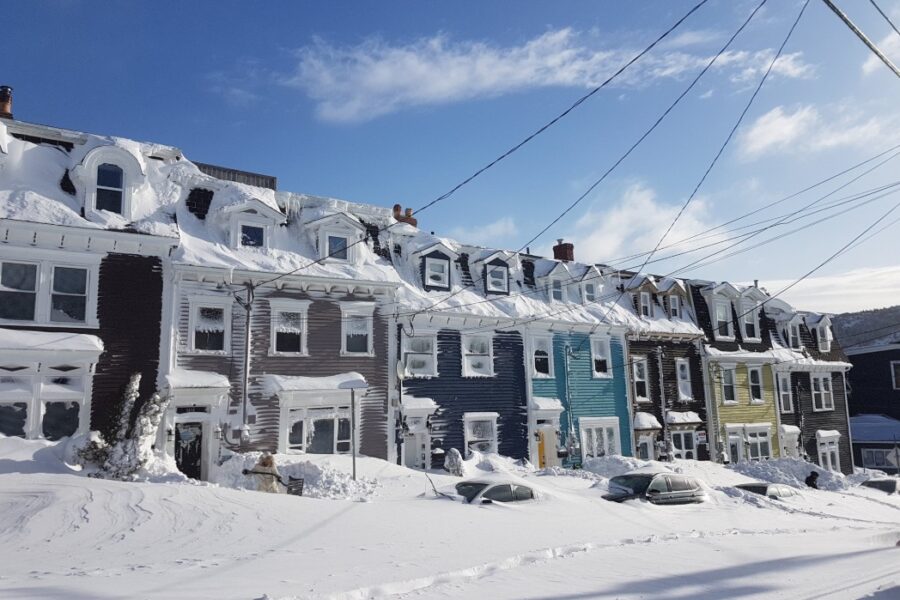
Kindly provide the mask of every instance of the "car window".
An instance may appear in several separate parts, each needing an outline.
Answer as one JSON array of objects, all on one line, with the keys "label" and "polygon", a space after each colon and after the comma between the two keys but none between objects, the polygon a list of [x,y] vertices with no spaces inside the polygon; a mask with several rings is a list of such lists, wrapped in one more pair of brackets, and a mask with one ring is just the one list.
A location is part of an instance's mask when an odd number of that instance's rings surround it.
[{"label": "car window", "polygon": [[515,495],[515,499],[518,501],[530,500],[534,499],[534,495],[532,489],[528,487],[520,485],[516,485],[514,491]]},{"label": "car window", "polygon": [[641,494],[646,491],[653,477],[652,475],[622,475],[611,478],[609,484],[611,488],[616,487],[626,489],[637,494]]},{"label": "car window", "polygon": [[456,485],[456,489],[457,493],[464,497],[467,502],[471,502],[474,497],[480,492],[487,487],[487,484],[483,483],[461,482]]},{"label": "car window", "polygon": [[665,493],[669,491],[667,484],[666,477],[662,476],[656,476],[652,481],[648,487],[646,492],[654,492]]},{"label": "car window", "polygon": [[738,486],[738,487],[747,491],[763,495],[767,494],[767,486],[763,485],[743,484]]},{"label": "car window", "polygon": [[512,486],[507,484],[502,485],[497,485],[487,490],[482,496],[483,499],[488,499],[499,502],[511,502],[517,500],[512,490]]},{"label": "car window", "polygon": [[668,476],[671,491],[675,492],[692,491],[695,487],[689,478],[681,476]]}]

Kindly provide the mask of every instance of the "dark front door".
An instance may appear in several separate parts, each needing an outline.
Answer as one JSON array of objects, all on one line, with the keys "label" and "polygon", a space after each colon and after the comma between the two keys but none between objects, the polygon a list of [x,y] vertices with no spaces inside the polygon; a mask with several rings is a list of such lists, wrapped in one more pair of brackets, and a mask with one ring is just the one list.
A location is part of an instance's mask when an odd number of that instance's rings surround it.
[{"label": "dark front door", "polygon": [[178,469],[187,476],[194,479],[201,479],[202,430],[202,423],[193,422],[189,423],[175,423],[175,458]]}]

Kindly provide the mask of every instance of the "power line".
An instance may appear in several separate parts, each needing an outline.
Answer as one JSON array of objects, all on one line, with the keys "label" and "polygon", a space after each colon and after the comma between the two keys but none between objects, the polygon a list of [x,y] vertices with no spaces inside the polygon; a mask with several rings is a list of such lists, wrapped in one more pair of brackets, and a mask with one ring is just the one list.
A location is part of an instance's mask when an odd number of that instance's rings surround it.
[{"label": "power line", "polygon": [[870,2],[884,19],[898,35],[900,35],[900,31],[890,18],[880,7],[874,0],[870,0]]},{"label": "power line", "polygon": [[871,51],[896,75],[900,78],[900,71],[888,57],[859,29],[844,12],[839,9],[831,0],[822,0]]}]

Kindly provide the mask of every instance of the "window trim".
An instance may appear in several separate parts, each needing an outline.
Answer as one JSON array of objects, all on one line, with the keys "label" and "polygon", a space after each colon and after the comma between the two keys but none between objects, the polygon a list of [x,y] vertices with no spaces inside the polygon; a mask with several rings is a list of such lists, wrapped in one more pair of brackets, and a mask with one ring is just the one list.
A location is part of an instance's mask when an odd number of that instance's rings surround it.
[{"label": "window trim", "polygon": [[[747,366],[747,376],[748,388],[750,403],[757,405],[765,403],[764,389],[763,370],[761,366]],[[753,397],[753,389],[754,385],[752,379],[752,373],[757,373],[759,378],[759,383],[757,384],[759,388],[759,399]]]},{"label": "window trim", "polygon": [[[443,258],[432,256],[423,257],[424,276],[423,286],[440,290],[450,291],[452,282],[451,275],[451,260],[448,258]],[[429,278],[429,271],[430,264],[441,263],[445,268],[445,281],[436,283]]]},{"label": "window trim", "polygon": [[[611,345],[609,337],[594,336],[590,336],[591,356],[591,371],[593,379],[609,379],[613,377],[611,350]],[[602,352],[607,364],[607,368],[605,372],[597,372],[595,362],[599,356],[595,351],[595,344],[602,344]]]},{"label": "window trim", "polygon": [[[821,435],[821,431],[816,432],[817,457],[821,468],[834,472],[841,473],[840,440],[840,434],[836,435]],[[824,465],[825,462],[831,463],[830,459],[827,461],[823,460],[823,456],[828,453],[832,444],[834,445],[834,455],[836,463],[829,466]]]},{"label": "window trim", "polygon": [[[646,291],[640,291],[639,294],[639,316],[650,318],[652,318],[653,314],[652,305],[652,300],[651,293]],[[645,308],[647,312],[644,312]]]},{"label": "window trim", "polygon": [[[584,282],[581,284],[582,300],[582,304],[591,304],[597,302],[597,287],[595,283],[591,282]],[[590,294],[594,297],[588,299],[587,286],[591,286],[593,290]]]},{"label": "window trim", "polygon": [[[375,302],[340,302],[341,314],[341,347],[340,356],[345,357],[372,357],[375,355],[374,350],[374,318]],[[368,348],[367,352],[347,352],[347,325],[349,317],[366,317],[368,326],[367,337],[368,335]]]},{"label": "window trim", "polygon": [[[484,276],[485,290],[487,293],[498,294],[509,294],[509,265],[491,264],[489,263],[484,265]],[[496,269],[500,269],[504,272],[503,285],[499,288],[491,285],[492,279],[490,275],[490,271]],[[448,280],[449,278],[449,270],[448,272]]]},{"label": "window trim", "polygon": [[[772,428],[771,424],[761,425],[763,424],[748,424],[743,426],[743,441],[747,448],[747,453],[746,460],[752,461],[757,460],[767,460],[773,458],[773,441]],[[750,433],[758,433],[765,431],[769,450],[768,455],[764,457],[761,452],[761,448],[758,449],[759,458],[753,459],[750,450],[752,444],[750,440]],[[759,439],[757,436],[757,446],[759,446]]]},{"label": "window trim", "polygon": [[[735,336],[734,324],[731,312],[731,302],[725,299],[716,299],[714,302],[714,315],[713,330],[715,339],[725,341],[735,341]],[[727,324],[727,335],[720,334],[719,327],[719,317],[718,312],[720,307],[724,308],[726,317],[725,321]]]},{"label": "window trim", "polygon": [[[687,358],[677,358],[675,362],[676,380],[678,386],[679,402],[689,402],[694,400],[692,376],[691,378],[690,360]],[[681,365],[686,365],[687,378],[686,382],[690,395],[684,395],[682,388],[682,383],[686,383],[680,378],[680,369]]]},{"label": "window trim", "polygon": [[[777,373],[776,384],[778,388],[778,395],[779,409],[782,414],[793,414],[794,412],[793,393],[790,372]],[[784,410],[784,399],[786,393],[789,404],[789,410]],[[788,384],[787,389],[784,389],[783,384],[784,379],[786,379]]]},{"label": "window trim", "polygon": [[[566,286],[564,284],[562,279],[558,278],[551,278],[548,282],[548,297],[551,303],[563,303],[567,302]],[[556,299],[555,294],[558,289],[560,297]]]},{"label": "window trim", "polygon": [[[112,145],[105,145],[92,149],[84,158],[80,164],[73,169],[71,174],[75,182],[83,186],[84,190],[83,198],[85,214],[88,218],[103,218],[104,213],[118,216],[128,222],[134,220],[133,209],[133,192],[144,178],[144,171],[137,159],[129,152],[123,148]],[[116,213],[97,208],[98,170],[102,164],[111,164],[121,169],[123,174],[122,191],[122,213]]]},{"label": "window trim", "polygon": [[[585,450],[585,432],[591,430],[611,428],[615,428],[615,449],[614,456],[622,455],[622,438],[619,417],[579,417],[578,422],[579,443],[581,444],[581,450],[582,460],[586,459]],[[594,448],[596,448],[596,440],[593,441]]]},{"label": "window trim", "polygon": [[[418,327],[412,335],[400,334],[401,339],[400,350],[400,357],[403,367],[403,378],[430,378],[438,376],[437,348],[438,346],[437,331],[433,330],[420,330]],[[408,347],[410,341],[415,338],[430,338],[432,342],[432,363],[433,367],[432,372],[428,373],[410,371],[407,362],[407,354],[425,354],[420,352],[409,352]]]},{"label": "window trim", "polygon": [[470,452],[469,445],[470,441],[478,441],[474,438],[470,438],[470,431],[469,424],[473,421],[491,421],[492,425],[492,437],[490,440],[492,447],[489,453],[499,453],[499,433],[497,425],[499,414],[495,412],[465,412],[463,415],[464,449],[465,456],[468,457]]},{"label": "window trim", "polygon": [[[270,248],[270,242],[273,226],[271,220],[259,215],[238,212],[233,215],[231,219],[231,247],[235,249],[259,249],[266,250]],[[243,226],[255,227],[263,230],[263,244],[260,246],[244,246],[241,242]]]},{"label": "window trim", "polygon": [[[279,356],[296,357],[309,356],[308,347],[308,311],[311,301],[307,300],[284,298],[268,298],[270,309],[270,326],[269,331],[270,335],[269,352],[269,356]],[[293,312],[302,314],[301,343],[301,350],[298,352],[289,352],[277,350],[277,333],[276,328],[277,322],[276,315],[280,312]]]},{"label": "window trim", "polygon": [[[319,260],[325,262],[345,264],[350,263],[355,263],[358,255],[359,248],[365,244],[358,244],[361,238],[360,232],[348,226],[333,223],[329,226],[327,225],[319,227],[317,236]],[[345,259],[329,256],[329,237],[341,237],[347,239],[347,258]]]},{"label": "window trim", "polygon": [[[635,402],[644,403],[648,403],[652,401],[650,397],[649,368],[649,362],[646,356],[632,356],[632,382]],[[637,366],[643,362],[644,367],[644,379],[640,380],[645,384],[646,392],[647,396],[639,396],[637,392],[637,384],[639,380],[637,378]]]},{"label": "window trim", "polygon": [[[233,303],[233,297],[198,295],[189,297],[189,317],[187,341],[187,353],[199,355],[228,355],[231,351],[231,337],[233,325],[231,319]],[[196,349],[195,344],[195,328],[197,324],[197,316],[200,308],[220,308],[224,309],[223,316],[224,333],[222,350],[214,350]]]},{"label": "window trim", "polygon": [[[99,267],[102,255],[78,254],[70,252],[43,251],[35,249],[3,248],[0,252],[0,273],[4,263],[28,264],[36,266],[36,280],[34,320],[0,319],[0,327],[8,325],[15,326],[31,325],[38,326],[96,329],[100,325],[97,309],[98,295]],[[85,322],[61,321],[51,321],[51,312],[53,289],[53,276],[55,267],[82,269],[87,270],[85,318]]]},{"label": "window trim", "polygon": [[[816,327],[817,335],[817,345],[819,352],[826,353],[831,352],[833,337],[830,326],[826,324],[820,324]],[[823,339],[825,342],[823,345]]]},{"label": "window trim", "polygon": [[[879,469],[892,469],[897,468],[890,462],[889,458],[895,454],[895,450],[892,448],[885,448],[867,447],[861,449],[861,456],[864,468]],[[866,460],[872,457],[874,453],[883,453],[885,459],[883,464],[879,465],[875,460]]]},{"label": "window trim", "polygon": [[[546,335],[532,335],[530,338],[530,365],[533,378],[542,379],[555,379],[554,350],[553,337],[551,333]],[[548,360],[548,374],[539,373],[535,367],[535,353],[538,349],[538,342],[546,342],[547,346]]]},{"label": "window trim", "polygon": [[[721,387],[722,401],[723,405],[733,406],[738,404],[739,400],[737,392],[737,380],[736,376],[737,372],[736,365],[720,365],[721,377]],[[733,393],[733,400],[728,400],[725,391],[726,384],[731,386]],[[725,372],[731,373],[731,383],[727,384],[725,378]]]},{"label": "window trim", "polygon": [[[831,412],[835,410],[833,381],[830,373],[819,374],[817,373],[810,373],[810,387],[813,409],[814,412]],[[830,400],[830,408],[825,402],[826,394],[825,387],[820,382],[820,389],[818,393],[821,395],[821,408],[817,408],[816,403],[816,395],[815,384],[816,380],[821,382],[828,381],[828,386],[827,396]]]},{"label": "window trim", "polygon": [[[759,304],[747,300],[741,301],[741,311],[742,315],[741,320],[742,331],[741,331],[744,341],[753,342],[761,342],[761,335],[759,317]],[[752,336],[747,335],[747,325],[753,323],[756,335]]]},{"label": "window trim", "polygon": [[[493,340],[494,336],[493,333],[461,333],[460,338],[460,347],[462,367],[461,372],[462,377],[471,378],[478,378],[495,377],[496,373],[494,366]],[[488,359],[490,362],[490,374],[476,373],[471,371],[466,360],[467,356],[471,356],[466,352],[466,341],[470,338],[477,338],[484,337],[488,339]]]},{"label": "window trim", "polygon": [[[788,349],[803,351],[804,347],[800,329],[800,324],[797,320],[788,321],[786,328],[787,344]],[[793,346],[793,340],[796,338],[797,342],[797,346]],[[796,327],[796,336],[794,334],[794,330]]]},{"label": "window trim", "polygon": [[676,294],[669,294],[669,314],[670,318],[677,318],[681,319],[683,314],[682,299],[680,295]]}]

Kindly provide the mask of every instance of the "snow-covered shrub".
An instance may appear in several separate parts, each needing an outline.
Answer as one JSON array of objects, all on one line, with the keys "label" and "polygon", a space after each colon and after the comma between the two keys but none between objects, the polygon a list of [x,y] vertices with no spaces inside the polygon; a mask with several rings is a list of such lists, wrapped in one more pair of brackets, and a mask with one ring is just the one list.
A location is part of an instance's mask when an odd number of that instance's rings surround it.
[{"label": "snow-covered shrub", "polygon": [[449,474],[460,477],[465,476],[463,459],[458,449],[454,448],[451,448],[446,454],[443,467]]},{"label": "snow-covered shrub", "polygon": [[804,481],[811,471],[819,473],[817,485],[819,489],[835,491],[847,489],[851,484],[843,474],[829,471],[809,462],[793,458],[779,458],[760,461],[744,462],[729,465],[728,468],[749,477],[769,482],[789,485],[796,488],[806,488]]}]

